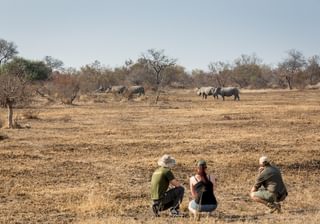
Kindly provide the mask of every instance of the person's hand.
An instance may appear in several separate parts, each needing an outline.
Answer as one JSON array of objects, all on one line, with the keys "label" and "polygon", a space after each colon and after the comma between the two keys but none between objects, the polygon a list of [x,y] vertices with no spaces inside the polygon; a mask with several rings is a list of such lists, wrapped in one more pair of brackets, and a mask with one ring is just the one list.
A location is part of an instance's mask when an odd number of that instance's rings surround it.
[{"label": "person's hand", "polygon": [[256,191],[256,188],[253,186],[251,189],[250,193],[251,191],[251,193]]},{"label": "person's hand", "polygon": [[261,168],[260,166],[258,172],[260,173],[264,171],[264,167],[261,166]]}]

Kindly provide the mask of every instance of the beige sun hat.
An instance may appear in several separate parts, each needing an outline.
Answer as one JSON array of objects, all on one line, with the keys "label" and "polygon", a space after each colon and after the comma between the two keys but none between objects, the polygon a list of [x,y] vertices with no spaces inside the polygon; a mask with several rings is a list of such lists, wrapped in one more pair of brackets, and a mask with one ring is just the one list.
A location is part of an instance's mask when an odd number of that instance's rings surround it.
[{"label": "beige sun hat", "polygon": [[175,166],[176,165],[176,161],[175,158],[170,156],[171,155],[166,154],[162,156],[158,161],[158,165],[164,167],[171,168]]},{"label": "beige sun hat", "polygon": [[259,159],[259,164],[263,165],[263,164],[267,163],[271,163],[270,162],[267,156],[261,156]]}]

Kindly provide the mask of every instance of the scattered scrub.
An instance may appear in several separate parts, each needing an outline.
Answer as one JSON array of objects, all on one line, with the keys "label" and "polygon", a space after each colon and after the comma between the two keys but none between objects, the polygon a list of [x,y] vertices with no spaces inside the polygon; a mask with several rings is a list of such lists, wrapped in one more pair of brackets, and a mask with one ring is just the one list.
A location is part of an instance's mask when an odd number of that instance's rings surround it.
[{"label": "scattered scrub", "polygon": [[10,138],[8,136],[2,133],[0,133],[0,141]]},{"label": "scattered scrub", "polygon": [[27,110],[23,112],[21,116],[22,116],[22,119],[36,119],[34,120],[40,119],[39,116],[39,111],[37,110]]}]

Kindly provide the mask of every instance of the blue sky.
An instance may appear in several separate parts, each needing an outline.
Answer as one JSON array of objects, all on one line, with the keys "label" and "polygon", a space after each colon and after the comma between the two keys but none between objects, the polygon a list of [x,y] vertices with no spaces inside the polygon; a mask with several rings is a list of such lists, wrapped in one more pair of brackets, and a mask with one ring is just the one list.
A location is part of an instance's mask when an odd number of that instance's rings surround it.
[{"label": "blue sky", "polygon": [[169,57],[178,59],[178,64],[184,66],[187,70],[198,69],[208,70],[208,63],[217,61],[232,62],[243,54],[250,55],[254,53],[267,64],[275,65],[287,56],[286,52],[291,49],[299,50],[307,57],[320,54],[320,0],[314,0],[156,0],[28,0],[0,0],[0,38],[14,42],[18,47],[19,55],[28,59],[41,60],[47,55],[62,60],[66,67],[79,67],[99,60],[103,65],[111,67],[122,66],[127,59],[135,60],[150,48],[163,49]]}]

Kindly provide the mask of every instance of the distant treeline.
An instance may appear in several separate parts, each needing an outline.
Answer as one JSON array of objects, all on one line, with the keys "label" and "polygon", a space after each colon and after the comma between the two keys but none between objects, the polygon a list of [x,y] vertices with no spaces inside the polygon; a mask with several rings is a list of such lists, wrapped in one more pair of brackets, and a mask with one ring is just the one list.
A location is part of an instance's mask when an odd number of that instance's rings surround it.
[{"label": "distant treeline", "polygon": [[[307,59],[298,50],[289,50],[287,58],[282,61],[274,68],[265,64],[255,55],[242,55],[231,63],[219,62],[212,62],[208,64],[208,71],[196,69],[191,72],[187,72],[184,67],[176,63],[176,60],[172,60],[170,66],[163,67],[160,71],[146,63],[146,58],[143,54],[137,61],[128,60],[121,66],[113,68],[105,67],[98,60],[91,64],[85,65],[79,69],[69,68],[65,68],[63,62],[47,55],[42,61],[33,61],[19,57],[16,45],[12,42],[8,42],[0,38],[0,73],[8,72],[13,75],[17,74],[25,76],[28,80],[45,82],[50,86],[76,85],[80,92],[85,93],[93,91],[99,88],[106,88],[113,85],[141,85],[148,89],[158,89],[159,87],[188,88],[203,86],[236,86],[242,88],[304,88],[308,85],[314,85],[320,82],[320,59],[318,55],[314,55]],[[168,59],[161,51],[152,50],[153,56],[151,62],[161,63],[163,58]]]},{"label": "distant treeline", "polygon": [[114,68],[105,67],[98,61],[84,66],[79,69],[65,68],[62,61],[49,56],[40,61],[29,60],[18,56],[17,46],[12,42],[0,38],[0,106],[8,108],[8,127],[13,129],[16,125],[13,121],[13,107],[18,106],[24,106],[31,102],[35,93],[53,102],[57,100],[66,104],[72,104],[79,94],[89,94],[98,91],[103,91],[114,85],[120,85],[129,86],[138,85],[148,91],[155,92],[156,98],[155,103],[157,103],[160,95],[160,89],[168,88],[191,88],[203,86],[233,86],[243,88],[301,88],[319,86],[320,78],[320,60],[318,54],[306,59],[301,52],[289,49],[287,57],[274,68],[262,63],[256,55],[242,55],[232,63],[218,62],[212,62],[208,64],[208,71],[195,69],[191,72],[187,72],[184,67],[178,64],[176,59],[170,58],[164,54],[164,50],[149,49],[146,53],[142,53],[140,58],[136,61],[128,60],[121,66]]}]

